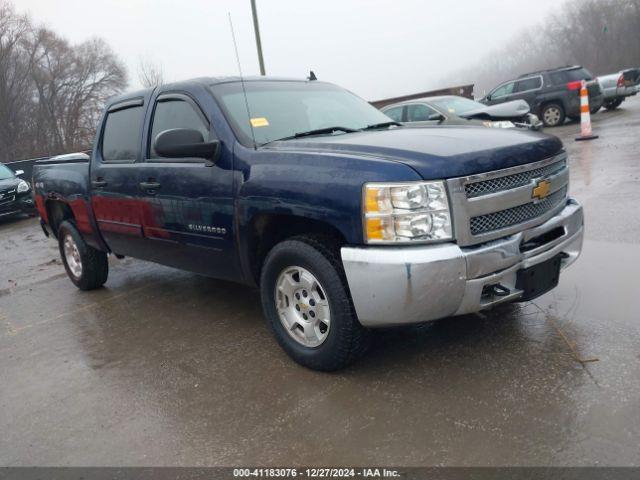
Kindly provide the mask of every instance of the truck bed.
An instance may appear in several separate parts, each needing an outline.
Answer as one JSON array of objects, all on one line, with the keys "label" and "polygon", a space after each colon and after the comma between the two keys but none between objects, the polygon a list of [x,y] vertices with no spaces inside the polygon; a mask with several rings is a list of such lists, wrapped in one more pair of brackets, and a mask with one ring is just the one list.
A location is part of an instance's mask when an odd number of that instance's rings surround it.
[{"label": "truck bed", "polygon": [[[86,236],[88,243],[100,248],[104,249],[104,243],[100,240],[91,209],[90,201],[89,156],[84,153],[59,156],[37,161],[34,166],[33,175],[34,195],[36,206],[43,222],[43,226],[55,235],[57,227],[63,218],[63,213],[60,209],[68,208],[72,210],[78,230]],[[61,207],[64,203],[68,207]]]}]

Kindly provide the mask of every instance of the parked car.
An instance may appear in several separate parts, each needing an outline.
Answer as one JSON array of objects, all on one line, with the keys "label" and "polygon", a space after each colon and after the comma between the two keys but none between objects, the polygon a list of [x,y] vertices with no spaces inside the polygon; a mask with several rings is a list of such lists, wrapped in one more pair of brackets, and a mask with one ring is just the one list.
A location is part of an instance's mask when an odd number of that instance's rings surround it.
[{"label": "parked car", "polygon": [[428,97],[410,100],[393,104],[384,107],[380,110],[394,120],[411,125],[422,126],[441,124],[456,125],[474,125],[498,128],[507,128],[520,127],[538,130],[542,127],[542,123],[536,115],[530,113],[530,109],[527,103],[521,100],[490,106],[459,96],[447,95],[443,96]]},{"label": "parked car", "polygon": [[611,110],[618,108],[627,97],[635,95],[640,91],[640,68],[624,70],[616,73],[596,77],[603,92],[604,100],[604,108]]},{"label": "parked car", "polygon": [[480,102],[490,105],[495,105],[509,101],[521,99],[528,103],[532,112],[539,116],[545,126],[550,127],[562,125],[567,117],[577,121],[580,117],[580,92],[582,79],[586,81],[589,98],[590,112],[595,113],[600,109],[604,100],[600,86],[588,70],[580,66],[568,66],[524,74],[516,79],[501,84],[489,92]]},{"label": "parked car", "polygon": [[45,232],[56,236],[65,269],[72,282],[83,291],[98,288],[108,280],[107,255],[130,256],[260,288],[264,314],[278,342],[293,359],[310,368],[329,371],[344,367],[366,349],[370,328],[413,324],[487,309],[506,302],[527,301],[557,286],[560,272],[580,254],[583,234],[583,208],[568,196],[569,173],[566,154],[559,138],[519,129],[466,128],[447,126],[419,129],[400,126],[364,100],[329,82],[260,78],[207,78],[165,85],[110,99],[103,115],[90,159],[79,154],[34,165],[35,198]]},{"label": "parked car", "polygon": [[14,172],[3,164],[0,164],[0,217],[24,213],[25,214],[35,214],[34,203],[31,194],[31,188],[28,182],[19,177],[25,172],[21,170]]}]

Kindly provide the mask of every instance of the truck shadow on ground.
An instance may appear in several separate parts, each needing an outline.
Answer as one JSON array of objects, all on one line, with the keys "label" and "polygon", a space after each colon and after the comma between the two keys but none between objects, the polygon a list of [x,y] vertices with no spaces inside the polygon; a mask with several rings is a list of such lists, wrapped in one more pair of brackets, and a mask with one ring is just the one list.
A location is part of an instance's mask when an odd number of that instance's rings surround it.
[{"label": "truck shadow on ground", "polygon": [[[273,438],[287,438],[295,445],[306,445],[296,451],[295,461],[310,462],[317,451],[327,451],[347,462],[354,442],[364,442],[374,451],[390,434],[397,440],[388,445],[402,445],[397,454],[426,460],[440,437],[486,422],[488,427],[508,430],[525,418],[521,406],[535,404],[551,412],[574,411],[573,390],[586,382],[584,373],[573,361],[558,336],[551,330],[540,312],[521,305],[504,306],[481,315],[462,316],[418,326],[376,331],[372,348],[363,358],[344,370],[330,374],[311,371],[294,363],[278,346],[263,318],[258,290],[133,260],[115,263],[107,287],[93,292],[79,292],[65,279],[55,279],[48,286],[59,294],[48,301],[51,314],[46,323],[19,331],[13,338],[28,334],[30,344],[56,346],[33,376],[32,382],[48,375],[72,377],[76,389],[89,393],[95,401],[109,401],[129,418],[139,418],[168,429],[172,438],[215,459],[250,458],[259,463],[285,459],[281,444]],[[538,432],[545,442],[563,444],[562,430],[550,425]]]},{"label": "truck shadow on ground", "polygon": [[[305,377],[323,375],[299,367],[279,348],[263,318],[259,290],[250,287],[188,274],[163,267],[168,275],[158,275],[154,266],[126,279],[113,290],[107,288],[97,292],[96,308],[84,308],[83,315],[90,314],[89,320],[72,315],[71,320],[79,328],[81,341],[94,366],[116,363],[123,366],[144,356],[147,368],[155,369],[158,365],[148,361],[155,357],[159,364],[180,364],[193,374],[214,377],[226,368],[236,371],[236,375],[242,376],[252,369],[263,372],[268,364],[271,375],[278,371]],[[449,318],[423,325],[374,330],[371,348],[358,362],[336,375],[360,377],[374,371],[393,369],[411,370],[427,368],[443,372],[460,371],[474,366],[501,363],[511,366],[531,362],[530,356],[552,353],[555,359],[560,355],[571,361],[565,346],[545,322],[544,315],[519,304],[503,306],[483,314]],[[248,367],[239,372],[235,367],[240,364]],[[109,300],[115,293],[119,298]]]}]

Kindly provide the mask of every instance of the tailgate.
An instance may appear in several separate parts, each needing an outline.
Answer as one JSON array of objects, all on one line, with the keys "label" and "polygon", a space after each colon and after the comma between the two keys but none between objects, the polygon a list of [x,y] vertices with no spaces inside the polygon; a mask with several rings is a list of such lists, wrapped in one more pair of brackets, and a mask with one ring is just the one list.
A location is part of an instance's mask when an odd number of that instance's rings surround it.
[{"label": "tailgate", "polygon": [[640,84],[640,69],[630,69],[623,72],[623,77],[625,86],[634,86]]}]

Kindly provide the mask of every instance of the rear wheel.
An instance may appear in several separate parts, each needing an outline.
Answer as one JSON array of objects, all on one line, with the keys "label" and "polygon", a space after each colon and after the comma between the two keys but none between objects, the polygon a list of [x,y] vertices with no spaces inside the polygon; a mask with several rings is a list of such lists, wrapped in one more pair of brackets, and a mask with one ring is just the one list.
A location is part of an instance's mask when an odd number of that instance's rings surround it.
[{"label": "rear wheel", "polygon": [[564,109],[561,104],[555,103],[549,103],[544,106],[541,111],[541,118],[543,122],[546,127],[553,127],[558,126],[563,124],[565,120],[565,113]]},{"label": "rear wheel", "polygon": [[622,97],[617,99],[604,102],[604,108],[608,110],[614,110],[618,108],[621,104],[623,101]]},{"label": "rear wheel", "polygon": [[281,242],[270,251],[264,263],[261,276],[261,293],[263,308],[267,321],[281,347],[297,362],[311,369],[329,371],[341,369],[356,359],[365,351],[368,344],[369,333],[357,320],[340,260],[339,247],[328,238],[302,236]]},{"label": "rear wheel", "polygon": [[100,287],[106,282],[108,275],[108,261],[106,253],[95,249],[91,246],[87,245],[73,223],[69,221],[64,221],[59,227],[57,233],[61,257],[67,273],[72,282],[81,290],[92,290]]}]

